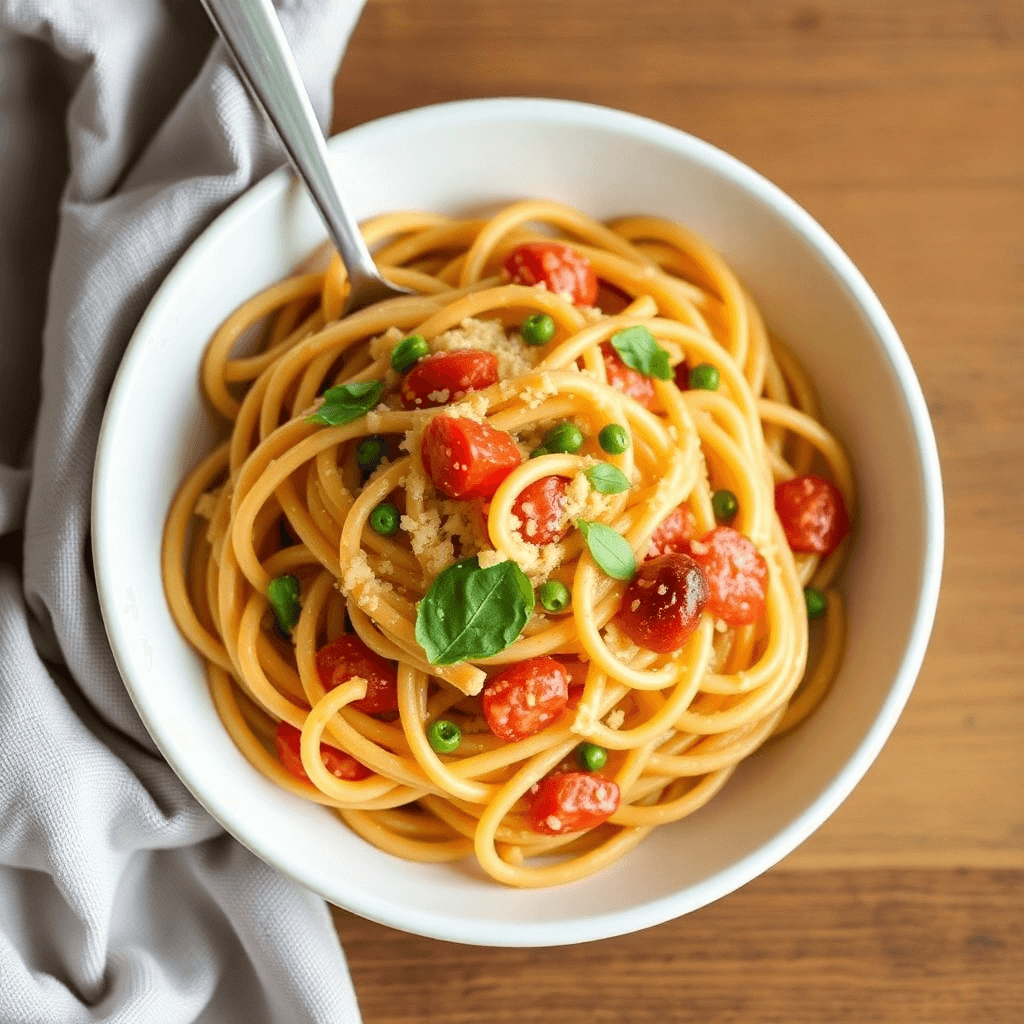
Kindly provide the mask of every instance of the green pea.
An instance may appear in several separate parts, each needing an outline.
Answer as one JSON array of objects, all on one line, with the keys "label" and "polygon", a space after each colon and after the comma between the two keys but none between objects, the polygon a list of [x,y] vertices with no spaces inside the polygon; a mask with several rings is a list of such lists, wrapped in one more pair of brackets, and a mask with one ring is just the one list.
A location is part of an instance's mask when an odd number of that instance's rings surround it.
[{"label": "green pea", "polygon": [[558,424],[550,430],[544,440],[544,445],[551,453],[575,453],[583,444],[584,436],[580,428],[573,423],[567,421]]},{"label": "green pea", "polygon": [[432,749],[437,753],[446,754],[455,752],[460,745],[462,736],[460,728],[452,721],[444,719],[438,719],[427,728],[427,739]]},{"label": "green pea", "polygon": [[369,516],[369,522],[373,530],[381,536],[390,536],[398,530],[400,519],[400,515],[397,508],[392,504],[385,502],[374,507]]},{"label": "green pea", "polygon": [[528,316],[523,322],[520,328],[520,333],[524,341],[528,344],[534,346],[544,345],[554,337],[556,330],[556,324],[552,317],[546,314],[535,313]]},{"label": "green pea", "polygon": [[731,491],[726,489],[722,489],[714,492],[711,498],[712,507],[716,520],[720,522],[730,520],[735,516],[738,510],[738,501],[735,494]]},{"label": "green pea", "polygon": [[718,389],[720,381],[720,375],[718,370],[713,364],[703,363],[694,367],[689,373],[689,386],[693,389],[708,390],[712,391]]},{"label": "green pea", "polygon": [[818,589],[813,587],[806,587],[804,591],[807,614],[809,619],[817,619],[824,615],[827,607],[827,599],[825,593]]},{"label": "green pea", "polygon": [[600,447],[609,454],[621,454],[629,448],[630,442],[628,433],[622,425],[615,423],[611,423],[602,428],[598,436]]},{"label": "green pea", "polygon": [[571,594],[569,590],[562,582],[551,580],[540,585],[536,590],[537,598],[545,610],[552,613],[559,613],[564,611],[571,605]]},{"label": "green pea", "polygon": [[549,449],[543,446],[539,446],[532,450],[530,454],[531,459],[550,454]]},{"label": "green pea", "polygon": [[359,443],[356,450],[356,461],[362,471],[368,474],[372,473],[379,465],[387,453],[387,446],[385,440],[378,436],[369,436]]},{"label": "green pea", "polygon": [[391,366],[397,373],[404,373],[411,369],[418,361],[430,352],[428,344],[422,335],[414,334],[403,339],[394,348],[391,355]]},{"label": "green pea", "polygon": [[605,766],[607,759],[607,751],[604,747],[584,741],[576,748],[576,755],[579,762],[584,769],[591,772],[598,771]]}]

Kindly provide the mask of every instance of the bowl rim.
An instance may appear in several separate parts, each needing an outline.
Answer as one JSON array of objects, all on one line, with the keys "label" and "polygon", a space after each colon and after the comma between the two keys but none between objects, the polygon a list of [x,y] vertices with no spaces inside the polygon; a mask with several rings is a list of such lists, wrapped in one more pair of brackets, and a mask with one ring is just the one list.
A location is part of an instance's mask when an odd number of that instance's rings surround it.
[{"label": "bowl rim", "polygon": [[[349,129],[328,140],[331,153],[401,131],[404,126],[450,126],[474,119],[496,123],[529,119],[551,124],[581,126],[616,132],[682,153],[717,172],[767,206],[808,242],[864,317],[891,366],[910,421],[921,480],[925,535],[915,612],[899,666],[876,717],[847,762],[812,802],[770,839],[727,868],[686,889],[636,905],[567,922],[487,922],[420,911],[350,888],[341,907],[386,926],[432,938],[476,945],[531,947],[569,944],[626,934],[676,918],[725,896],[776,864],[815,831],[848,796],[877,756],[898,721],[920,671],[934,621],[940,587],[944,548],[944,508],[940,466],[934,433],[918,378],[891,320],[859,269],[819,223],[793,199],[749,166],[715,146],[677,128],[625,111],[576,101],[522,97],[462,100],[409,109]],[[117,552],[116,508],[107,472],[116,444],[113,425],[136,364],[142,360],[150,325],[160,321],[173,301],[179,278],[187,277],[216,237],[286,191],[294,180],[287,165],[276,170],[235,199],[197,236],[158,287],[129,341],[110,392],[99,435],[92,488],[92,548],[101,613],[118,669],[136,708],[160,752],[203,807],[245,847],[308,889],[321,890],[298,862],[286,863],[261,851],[260,836],[245,827],[246,816],[197,788],[188,767],[161,739],[161,724],[137,689],[128,666],[128,638],[117,612],[117,600],[102,568]]]}]

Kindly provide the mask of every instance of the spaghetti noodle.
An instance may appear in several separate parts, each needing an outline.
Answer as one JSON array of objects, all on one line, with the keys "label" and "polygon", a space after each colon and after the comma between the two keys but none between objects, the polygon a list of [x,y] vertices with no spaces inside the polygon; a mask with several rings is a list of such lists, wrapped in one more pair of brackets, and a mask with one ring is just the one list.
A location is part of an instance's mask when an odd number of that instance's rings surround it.
[{"label": "spaghetti noodle", "polygon": [[[178,626],[205,661],[215,704],[237,746],[259,771],[291,792],[331,808],[358,834],[387,852],[423,862],[475,857],[488,876],[514,886],[552,886],[594,873],[623,855],[655,827],[688,816],[716,795],[744,757],[809,714],[826,693],[843,654],[843,601],[831,584],[843,556],[854,479],[841,447],[822,425],[813,386],[793,354],[767,332],[751,297],[709,246],[676,223],[632,216],[605,225],[558,204],[528,200],[476,221],[417,213],[380,215],[363,229],[386,276],[415,293],[342,317],[346,273],[335,254],[324,271],[300,272],[245,302],[212,337],[202,365],[203,390],[231,432],[186,478],[168,514],[162,559],[167,597]],[[825,605],[817,656],[808,659],[808,617]],[[255,354],[234,354],[258,332]]]}]

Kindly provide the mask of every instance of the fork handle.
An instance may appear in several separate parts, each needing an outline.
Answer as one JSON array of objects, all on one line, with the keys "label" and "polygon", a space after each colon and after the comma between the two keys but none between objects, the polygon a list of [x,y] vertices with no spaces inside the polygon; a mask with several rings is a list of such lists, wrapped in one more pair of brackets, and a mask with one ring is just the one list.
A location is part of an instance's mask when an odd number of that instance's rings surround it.
[{"label": "fork handle", "polygon": [[270,0],[201,0],[210,19],[235,60],[243,81],[276,130],[292,164],[305,183],[348,272],[352,293],[376,282],[393,291],[380,276],[356,223],[345,207],[332,178],[325,140],[287,40]]}]

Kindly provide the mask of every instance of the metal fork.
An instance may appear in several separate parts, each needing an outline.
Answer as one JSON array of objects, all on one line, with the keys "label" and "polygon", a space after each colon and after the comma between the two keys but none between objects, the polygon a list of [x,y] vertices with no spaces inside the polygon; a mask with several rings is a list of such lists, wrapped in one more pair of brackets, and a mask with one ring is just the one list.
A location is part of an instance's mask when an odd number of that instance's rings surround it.
[{"label": "metal fork", "polygon": [[292,53],[270,0],[201,0],[207,14],[232,55],[243,80],[277,132],[297,174],[305,184],[315,204],[347,270],[350,289],[343,312],[347,314],[384,299],[410,294],[406,289],[391,284],[380,274],[355,222],[342,201],[331,174],[325,141]]}]

